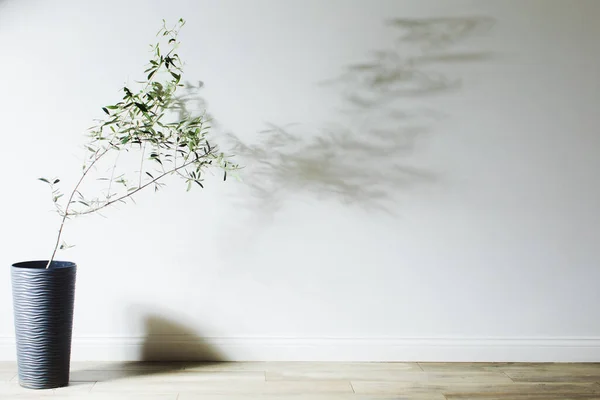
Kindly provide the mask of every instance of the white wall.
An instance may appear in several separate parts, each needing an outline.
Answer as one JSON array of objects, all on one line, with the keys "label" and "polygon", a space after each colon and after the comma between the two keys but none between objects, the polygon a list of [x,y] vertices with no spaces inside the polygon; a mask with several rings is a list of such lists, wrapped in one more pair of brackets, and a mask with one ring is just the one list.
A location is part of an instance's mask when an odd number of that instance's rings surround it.
[{"label": "white wall", "polygon": [[[0,264],[6,267],[0,288],[0,359],[14,359],[9,266],[13,262],[49,257],[58,221],[39,176],[60,176],[68,189],[80,167],[84,131],[101,112],[99,107],[116,100],[122,83],[139,78],[161,20],[187,19],[181,38],[188,79],[205,81],[205,98],[221,129],[264,151],[275,167],[266,169],[246,153],[240,155],[245,183],[212,181],[205,190],[186,193],[177,181],[166,192],[138,196],[137,205],[111,210],[105,216],[75,220],[67,227],[66,239],[77,246],[61,256],[79,263],[73,358],[78,359],[131,359],[201,353],[230,359],[413,360],[600,360],[600,264],[599,113],[600,89],[599,2],[592,0],[401,1],[337,0],[104,1],[100,2],[0,0],[0,117],[1,225]],[[397,56],[414,55],[415,48],[394,42],[400,31],[384,23],[388,19],[481,16],[495,19],[493,26],[441,52],[478,54],[424,66],[452,78],[462,78],[462,86],[435,96],[394,97],[389,105],[343,111],[345,95],[357,88],[347,81],[332,87],[321,83],[341,75],[349,65],[373,61],[374,51],[390,51]],[[278,148],[261,146],[268,124],[288,126],[293,139]],[[391,120],[393,111],[417,113],[429,131],[414,134],[404,122]],[[359,95],[379,99],[378,87],[358,85]],[[426,175],[406,176],[398,166],[420,169]]]}]

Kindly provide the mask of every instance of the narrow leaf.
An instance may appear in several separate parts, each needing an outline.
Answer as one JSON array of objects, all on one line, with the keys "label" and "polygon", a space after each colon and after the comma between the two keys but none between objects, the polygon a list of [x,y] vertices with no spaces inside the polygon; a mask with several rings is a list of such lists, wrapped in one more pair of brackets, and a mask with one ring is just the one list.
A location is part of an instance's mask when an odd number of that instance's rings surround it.
[{"label": "narrow leaf", "polygon": [[144,112],[148,112],[148,108],[146,107],[147,106],[141,103],[135,102],[135,104],[140,110]]}]

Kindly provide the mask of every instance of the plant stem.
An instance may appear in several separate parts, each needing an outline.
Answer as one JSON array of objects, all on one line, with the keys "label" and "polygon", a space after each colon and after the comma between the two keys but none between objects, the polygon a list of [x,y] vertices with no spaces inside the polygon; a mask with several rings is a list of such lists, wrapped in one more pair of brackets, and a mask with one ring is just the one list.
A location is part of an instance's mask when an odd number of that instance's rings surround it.
[{"label": "plant stem", "polygon": [[[166,176],[174,172],[178,172],[179,170],[188,166],[196,162],[198,158],[193,159],[193,160],[167,171],[155,178],[127,194],[113,200],[109,201],[102,205],[98,207],[84,211],[85,212],[78,212],[69,214],[65,213],[65,216],[72,215],[72,216],[89,214],[100,210],[110,205],[123,200],[133,195],[148,186],[156,182]],[[210,152],[208,152],[202,156],[210,155]],[[64,217],[63,220],[64,223]]]},{"label": "plant stem", "polygon": [[138,187],[141,186],[143,170],[143,167],[145,155],[145,150],[146,142],[144,142],[142,146],[141,153],[140,170],[139,174],[139,178]]},{"label": "plant stem", "polygon": [[112,185],[114,178],[115,172],[119,158],[121,153],[119,152],[116,157],[112,170],[107,191],[107,199],[111,198],[110,197],[110,196]]},{"label": "plant stem", "polygon": [[110,146],[94,159],[83,173],[73,190],[70,196],[66,205],[57,237],[56,243],[51,257],[48,262],[46,269],[48,269],[53,261],[60,244],[60,241],[65,222],[68,216],[69,216],[68,211],[71,204],[74,196],[77,191],[83,180],[98,160],[101,158],[109,151]]}]

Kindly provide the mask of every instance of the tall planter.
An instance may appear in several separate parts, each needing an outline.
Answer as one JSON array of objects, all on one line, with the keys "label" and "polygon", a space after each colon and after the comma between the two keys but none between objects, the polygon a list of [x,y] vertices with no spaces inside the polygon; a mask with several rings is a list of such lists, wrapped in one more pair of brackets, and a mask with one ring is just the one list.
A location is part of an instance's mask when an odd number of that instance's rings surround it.
[{"label": "tall planter", "polygon": [[11,273],[17,353],[19,385],[34,389],[49,389],[68,385],[69,377],[76,274],[76,264],[71,262],[53,261],[50,268],[46,269],[47,261],[30,261],[12,264]]}]

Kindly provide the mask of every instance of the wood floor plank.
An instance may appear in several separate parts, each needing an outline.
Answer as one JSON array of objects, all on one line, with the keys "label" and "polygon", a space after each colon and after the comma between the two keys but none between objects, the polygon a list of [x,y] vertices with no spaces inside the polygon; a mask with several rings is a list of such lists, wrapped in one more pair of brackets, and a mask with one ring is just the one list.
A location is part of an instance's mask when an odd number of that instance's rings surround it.
[{"label": "wood floor plank", "polygon": [[273,372],[292,371],[360,371],[379,370],[383,369],[390,370],[413,371],[422,371],[418,363],[389,363],[367,362],[352,362],[348,363],[342,362],[219,362],[216,363],[202,363],[190,364],[184,367],[185,370],[192,371],[269,371]]},{"label": "wood floor plank", "polygon": [[555,373],[544,372],[534,373],[529,373],[507,372],[507,375],[516,382],[545,383],[565,382],[578,383],[586,383],[584,382],[594,383],[600,381],[600,375],[596,374],[573,374],[557,372]]},{"label": "wood floor plank", "polygon": [[178,395],[176,393],[168,394],[139,394],[131,393],[127,394],[113,393],[88,393],[80,394],[70,393],[68,394],[56,394],[51,398],[55,400],[59,399],[64,400],[73,400],[77,399],[92,400],[177,400]]},{"label": "wood floor plank", "polygon": [[578,363],[566,364],[557,364],[549,363],[547,364],[527,365],[529,366],[517,365],[501,366],[499,369],[516,382],[587,382],[592,383],[600,381],[600,364],[584,364]]},{"label": "wood floor plank", "polygon": [[178,400],[446,400],[444,395],[439,395],[429,394],[425,396],[408,394],[404,395],[382,396],[368,396],[352,394],[334,394],[318,395],[310,394],[266,394],[254,396],[254,395],[219,395],[188,393],[180,393]]},{"label": "wood floor plank", "polygon": [[71,381],[68,386],[63,387],[54,389],[54,395],[69,395],[80,396],[89,393],[96,383],[97,382],[75,382]]},{"label": "wood floor plank", "polygon": [[[458,385],[479,385],[483,386],[507,384],[513,384],[512,380],[502,372],[475,371],[467,373],[451,371],[443,372],[428,372],[422,371],[420,372],[407,372],[397,373],[392,383],[405,384],[424,383],[432,385],[445,385],[449,386]],[[370,382],[385,384],[385,381],[377,379]],[[352,380],[352,384],[361,382],[361,380]],[[368,380],[366,384],[369,384]]]},{"label": "wood floor plank", "polygon": [[575,373],[575,372],[598,371],[600,368],[600,363],[506,363],[497,365],[502,370],[512,371],[569,371]]},{"label": "wood floor plank", "polygon": [[564,396],[569,395],[584,395],[600,397],[600,388],[593,384],[569,383],[515,383],[511,385],[504,385],[488,387],[475,385],[468,387],[450,387],[443,390],[443,393],[448,396],[469,395],[478,394],[482,396],[485,394],[490,396],[494,394],[513,395],[560,395]]},{"label": "wood floor plank", "polygon": [[293,363],[291,364],[268,364],[266,372],[266,380],[271,381],[291,380],[295,381],[299,380],[303,381],[314,380],[371,380],[394,381],[400,379],[406,374],[423,374],[422,369],[415,363]]},{"label": "wood floor plank", "polygon": [[206,363],[200,362],[196,363],[192,362],[113,362],[79,361],[71,363],[71,371],[90,370],[100,370],[123,371],[167,371],[182,370],[188,367],[205,364],[210,365],[215,363]]},{"label": "wood floor plank", "polygon": [[189,371],[262,371],[266,371],[268,365],[274,364],[278,364],[280,363],[257,362],[201,362],[197,363],[188,363],[184,366],[184,370]]},{"label": "wood floor plank", "polygon": [[418,363],[410,362],[391,362],[387,363],[381,362],[269,362],[264,364],[264,369],[268,371],[333,371],[367,371],[378,370],[413,371],[423,372]]},{"label": "wood floor plank", "polygon": [[577,394],[596,395],[600,396],[599,386],[594,384],[586,384],[524,383],[484,384],[476,381],[452,382],[389,382],[377,381],[373,382],[365,381],[353,381],[352,384],[354,389],[357,394],[387,394],[420,393],[426,393],[430,392],[441,393],[447,396],[452,395],[470,395],[477,394],[481,395],[486,394],[508,394],[512,395],[525,394]]},{"label": "wood floor plank", "polygon": [[227,381],[213,382],[190,381],[181,383],[149,381],[141,385],[136,380],[127,380],[129,381],[99,382],[93,387],[92,392],[110,392],[159,393],[170,393],[174,392],[183,393],[234,395],[233,394],[253,396],[257,395],[312,394],[352,394],[353,390],[349,382],[345,381],[294,382],[256,382],[252,381],[232,383]]},{"label": "wood floor plank", "polygon": [[18,374],[14,371],[0,371],[0,381],[7,382],[8,382],[14,379],[14,377]]},{"label": "wood floor plank", "polygon": [[201,371],[201,372],[181,370],[177,370],[165,372],[161,371],[135,370],[84,370],[82,371],[73,371],[70,378],[71,382],[89,382],[93,381],[97,382],[114,381],[133,381],[137,384],[143,384],[150,381],[155,382],[179,383],[182,382],[204,382],[225,381],[234,384],[240,381],[251,381],[262,382],[266,379],[263,371]]},{"label": "wood floor plank", "polygon": [[52,399],[55,400],[74,400],[78,399],[89,400],[177,400],[177,394],[129,394],[107,393],[70,393],[68,394],[55,394],[48,397],[40,397],[35,394],[16,395],[13,399],[24,400]]},{"label": "wood floor plank", "polygon": [[[430,372],[462,372],[466,373],[479,371],[482,372],[496,372],[505,367],[507,368],[517,363],[496,363],[478,362],[474,363],[464,362],[455,363],[439,362],[419,362],[418,364],[423,371]],[[527,366],[531,364],[520,364],[519,365]]]},{"label": "wood floor plank", "polygon": [[0,361],[0,371],[7,372],[17,372],[17,363],[12,361]]},{"label": "wood floor plank", "polygon": [[0,399],[9,399],[18,398],[21,396],[35,396],[39,398],[45,398],[54,395],[54,391],[52,389],[48,390],[35,390],[22,388],[17,382],[0,382]]},{"label": "wood floor plank", "polygon": [[597,400],[599,399],[598,395],[584,394],[468,394],[464,395],[447,395],[446,400]]}]

